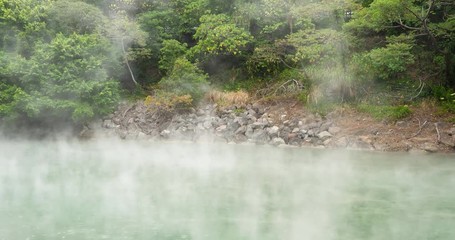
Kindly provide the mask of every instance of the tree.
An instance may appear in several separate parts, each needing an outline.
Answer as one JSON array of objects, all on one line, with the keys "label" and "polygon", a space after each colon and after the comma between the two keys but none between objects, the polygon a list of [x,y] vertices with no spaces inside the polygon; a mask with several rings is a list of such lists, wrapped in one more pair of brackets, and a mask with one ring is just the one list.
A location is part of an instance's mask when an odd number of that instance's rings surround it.
[{"label": "tree", "polygon": [[166,72],[172,70],[175,61],[179,58],[185,55],[185,54],[187,50],[187,44],[178,42],[177,40],[171,39],[172,40],[167,40],[163,41],[163,46],[160,50],[160,56],[159,65],[160,69]]},{"label": "tree", "polygon": [[243,29],[236,26],[227,15],[223,14],[214,15],[210,14],[201,17],[201,23],[197,29],[194,36],[198,41],[197,45],[192,50],[196,53],[211,54],[215,55],[222,54],[229,54],[236,55],[241,53],[243,48],[252,40],[251,35]]},{"label": "tree", "polygon": [[[377,0],[372,2],[369,6],[361,9],[354,15],[354,19],[346,25],[346,30],[356,36],[363,36],[358,33],[369,31],[377,36],[395,36],[403,34],[415,39],[415,46],[421,47],[424,51],[418,52],[421,54],[425,51],[433,52],[433,56],[444,59],[444,73],[433,73],[429,75],[439,75],[445,78],[444,83],[455,88],[455,68],[453,64],[455,60],[455,46],[454,42],[455,36],[455,2],[442,0],[417,1],[411,0]],[[436,61],[431,60],[424,63],[430,65]],[[432,66],[431,69],[438,69],[438,66]],[[362,35],[367,37],[367,34]]]},{"label": "tree", "polygon": [[[39,43],[30,59],[19,58],[11,64],[14,80],[14,87],[9,87],[6,91],[14,91],[13,97],[9,99],[11,109],[16,113],[14,117],[50,125],[54,123],[68,121],[77,124],[83,123],[95,117],[104,115],[112,111],[119,97],[119,90],[116,82],[108,79],[107,73],[104,67],[109,49],[109,42],[98,35],[85,35],[73,34],[69,36],[59,34],[49,43]],[[15,95],[19,95],[20,99]]]},{"label": "tree", "polygon": [[193,100],[197,101],[201,99],[208,86],[207,75],[205,74],[194,65],[185,58],[181,57],[183,58],[179,58],[175,61],[171,71],[168,75],[159,82],[159,88],[164,92],[173,94],[177,96],[190,95]]},{"label": "tree", "polygon": [[57,33],[71,34],[74,33],[81,34],[106,33],[106,25],[108,20],[103,14],[101,10],[94,6],[83,2],[76,1],[60,0],[49,6],[46,16],[47,28]]}]

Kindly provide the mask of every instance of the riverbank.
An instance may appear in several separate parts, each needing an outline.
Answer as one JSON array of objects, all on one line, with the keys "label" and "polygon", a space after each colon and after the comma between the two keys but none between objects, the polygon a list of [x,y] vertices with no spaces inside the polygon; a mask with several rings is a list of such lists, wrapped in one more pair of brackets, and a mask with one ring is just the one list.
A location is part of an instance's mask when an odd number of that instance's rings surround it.
[{"label": "riverbank", "polygon": [[309,111],[298,101],[289,100],[276,103],[257,103],[238,106],[221,107],[216,104],[210,103],[202,104],[199,108],[182,111],[169,112],[152,109],[142,102],[121,104],[116,112],[103,120],[100,124],[104,133],[110,136],[117,136],[123,139],[203,141],[213,141],[239,144],[243,143],[264,144],[278,146],[361,149],[380,151],[437,152],[450,153],[455,151],[455,124],[449,122],[432,112],[431,108],[427,106],[414,106],[412,115],[399,121],[379,121],[366,114],[349,107],[340,107],[324,116]]}]

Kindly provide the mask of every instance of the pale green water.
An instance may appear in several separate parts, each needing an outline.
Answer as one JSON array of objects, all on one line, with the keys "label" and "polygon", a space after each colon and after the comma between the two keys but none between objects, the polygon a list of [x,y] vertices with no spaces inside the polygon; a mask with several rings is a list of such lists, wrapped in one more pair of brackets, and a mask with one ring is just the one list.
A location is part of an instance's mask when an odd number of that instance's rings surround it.
[{"label": "pale green water", "polygon": [[117,142],[104,143],[0,142],[0,240],[108,239],[155,240],[256,240],[395,239],[455,239],[455,155],[416,155],[294,149],[242,146]]}]

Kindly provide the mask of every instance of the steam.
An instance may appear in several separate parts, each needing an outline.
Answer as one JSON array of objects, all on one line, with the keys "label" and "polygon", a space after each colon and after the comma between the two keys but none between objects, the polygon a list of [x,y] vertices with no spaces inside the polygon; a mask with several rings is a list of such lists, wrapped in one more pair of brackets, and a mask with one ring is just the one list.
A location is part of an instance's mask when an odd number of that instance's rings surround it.
[{"label": "steam", "polygon": [[453,239],[452,227],[455,222],[455,210],[452,206],[455,196],[448,189],[455,187],[455,167],[450,160],[452,156],[437,155],[432,159],[425,155],[389,154],[301,149],[286,149],[252,146],[238,146],[209,144],[132,142],[106,139],[86,142],[70,141],[0,141],[0,180],[0,239],[140,239],[316,239],[403,239],[410,235],[414,239],[426,239],[436,236],[445,239]]}]

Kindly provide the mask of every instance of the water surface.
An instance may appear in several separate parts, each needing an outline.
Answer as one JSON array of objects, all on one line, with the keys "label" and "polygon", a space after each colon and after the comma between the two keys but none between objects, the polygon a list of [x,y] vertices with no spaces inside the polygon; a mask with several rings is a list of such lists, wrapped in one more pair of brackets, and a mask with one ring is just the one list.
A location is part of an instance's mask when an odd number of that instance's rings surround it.
[{"label": "water surface", "polygon": [[455,155],[420,155],[305,149],[288,149],[265,147],[204,144],[99,141],[93,142],[18,141],[0,141],[0,240],[108,239],[139,240],[145,239],[172,240],[265,240],[394,239],[455,239]]}]

